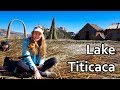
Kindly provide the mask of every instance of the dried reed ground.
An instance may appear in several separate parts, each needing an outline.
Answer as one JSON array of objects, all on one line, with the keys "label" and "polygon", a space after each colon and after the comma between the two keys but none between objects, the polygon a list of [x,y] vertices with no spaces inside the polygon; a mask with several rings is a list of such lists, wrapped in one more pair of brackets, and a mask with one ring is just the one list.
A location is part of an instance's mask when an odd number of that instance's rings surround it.
[{"label": "dried reed ground", "polygon": [[[47,40],[47,54],[46,58],[55,57],[56,57],[58,62],[51,70],[56,72],[58,76],[54,79],[113,79],[120,78],[120,46],[120,42],[116,41],[94,41],[74,40]],[[101,64],[108,63],[108,64],[112,63],[115,64],[116,67],[115,72],[81,72],[70,72],[70,65],[67,64],[67,61],[74,61],[76,60],[81,61],[85,60],[91,63],[98,64],[96,63]],[[105,45],[109,46],[113,46],[116,50],[116,54],[114,55],[86,55],[86,44],[90,44],[91,48],[92,51],[95,45],[96,46],[100,46],[101,43],[105,43]],[[17,39],[15,40],[10,40],[11,44],[10,50],[6,52],[0,52],[0,65],[4,64],[3,63],[3,60],[5,56],[12,56],[16,60],[15,56],[21,56],[21,40],[17,40]]]}]

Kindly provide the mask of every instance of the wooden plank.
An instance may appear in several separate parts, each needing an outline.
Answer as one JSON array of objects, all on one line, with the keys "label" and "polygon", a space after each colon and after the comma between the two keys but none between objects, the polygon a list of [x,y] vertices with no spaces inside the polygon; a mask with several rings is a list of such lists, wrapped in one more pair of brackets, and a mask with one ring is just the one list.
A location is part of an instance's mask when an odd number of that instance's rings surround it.
[{"label": "wooden plank", "polygon": [[19,74],[14,76],[12,72],[9,72],[5,70],[0,70],[0,78],[3,79],[17,79],[15,78],[19,79],[23,79],[26,78],[24,79],[33,78],[31,74],[29,73],[25,73]]},{"label": "wooden plank", "polygon": [[10,76],[0,76],[0,79],[18,79],[16,77]]},{"label": "wooden plank", "polygon": [[6,70],[0,70],[0,72],[6,72]]},{"label": "wooden plank", "polygon": [[33,77],[26,78],[22,78],[11,76],[0,76],[0,79],[33,79]]}]

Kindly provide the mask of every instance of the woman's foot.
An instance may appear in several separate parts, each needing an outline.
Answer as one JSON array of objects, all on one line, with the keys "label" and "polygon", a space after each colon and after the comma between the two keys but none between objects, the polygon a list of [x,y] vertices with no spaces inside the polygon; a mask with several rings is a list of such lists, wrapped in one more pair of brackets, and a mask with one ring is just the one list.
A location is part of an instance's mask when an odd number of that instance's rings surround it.
[{"label": "woman's foot", "polygon": [[47,76],[47,78],[53,78],[57,77],[57,74],[54,72],[45,71],[45,72]]}]

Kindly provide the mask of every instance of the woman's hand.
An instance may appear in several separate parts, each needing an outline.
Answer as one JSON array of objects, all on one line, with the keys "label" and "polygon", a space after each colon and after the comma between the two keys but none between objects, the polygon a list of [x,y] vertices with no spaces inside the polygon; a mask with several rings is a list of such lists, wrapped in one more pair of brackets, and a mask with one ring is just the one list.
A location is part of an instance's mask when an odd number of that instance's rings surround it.
[{"label": "woman's hand", "polygon": [[39,71],[41,69],[43,65],[38,65],[40,66],[36,66]]},{"label": "woman's hand", "polygon": [[41,79],[41,76],[38,70],[35,70],[34,79]]}]

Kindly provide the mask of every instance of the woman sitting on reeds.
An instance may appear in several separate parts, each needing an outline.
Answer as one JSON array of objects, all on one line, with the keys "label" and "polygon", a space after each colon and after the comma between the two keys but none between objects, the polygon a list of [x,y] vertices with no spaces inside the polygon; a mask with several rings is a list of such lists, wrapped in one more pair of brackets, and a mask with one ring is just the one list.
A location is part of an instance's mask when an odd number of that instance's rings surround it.
[{"label": "woman sitting on reeds", "polygon": [[55,57],[51,58],[47,59],[49,60],[45,60],[46,50],[46,42],[43,32],[45,31],[41,28],[43,27],[35,27],[32,32],[31,35],[31,37],[24,39],[22,43],[22,60],[16,61],[12,61],[8,60],[8,57],[5,58],[4,62],[4,66],[8,66],[5,68],[9,71],[11,71],[15,73],[21,73],[26,72],[30,73],[35,76],[34,77],[35,79],[39,79],[42,77],[40,76],[47,77],[56,77],[56,73],[55,72],[51,72],[45,71],[50,68],[57,62]]}]

